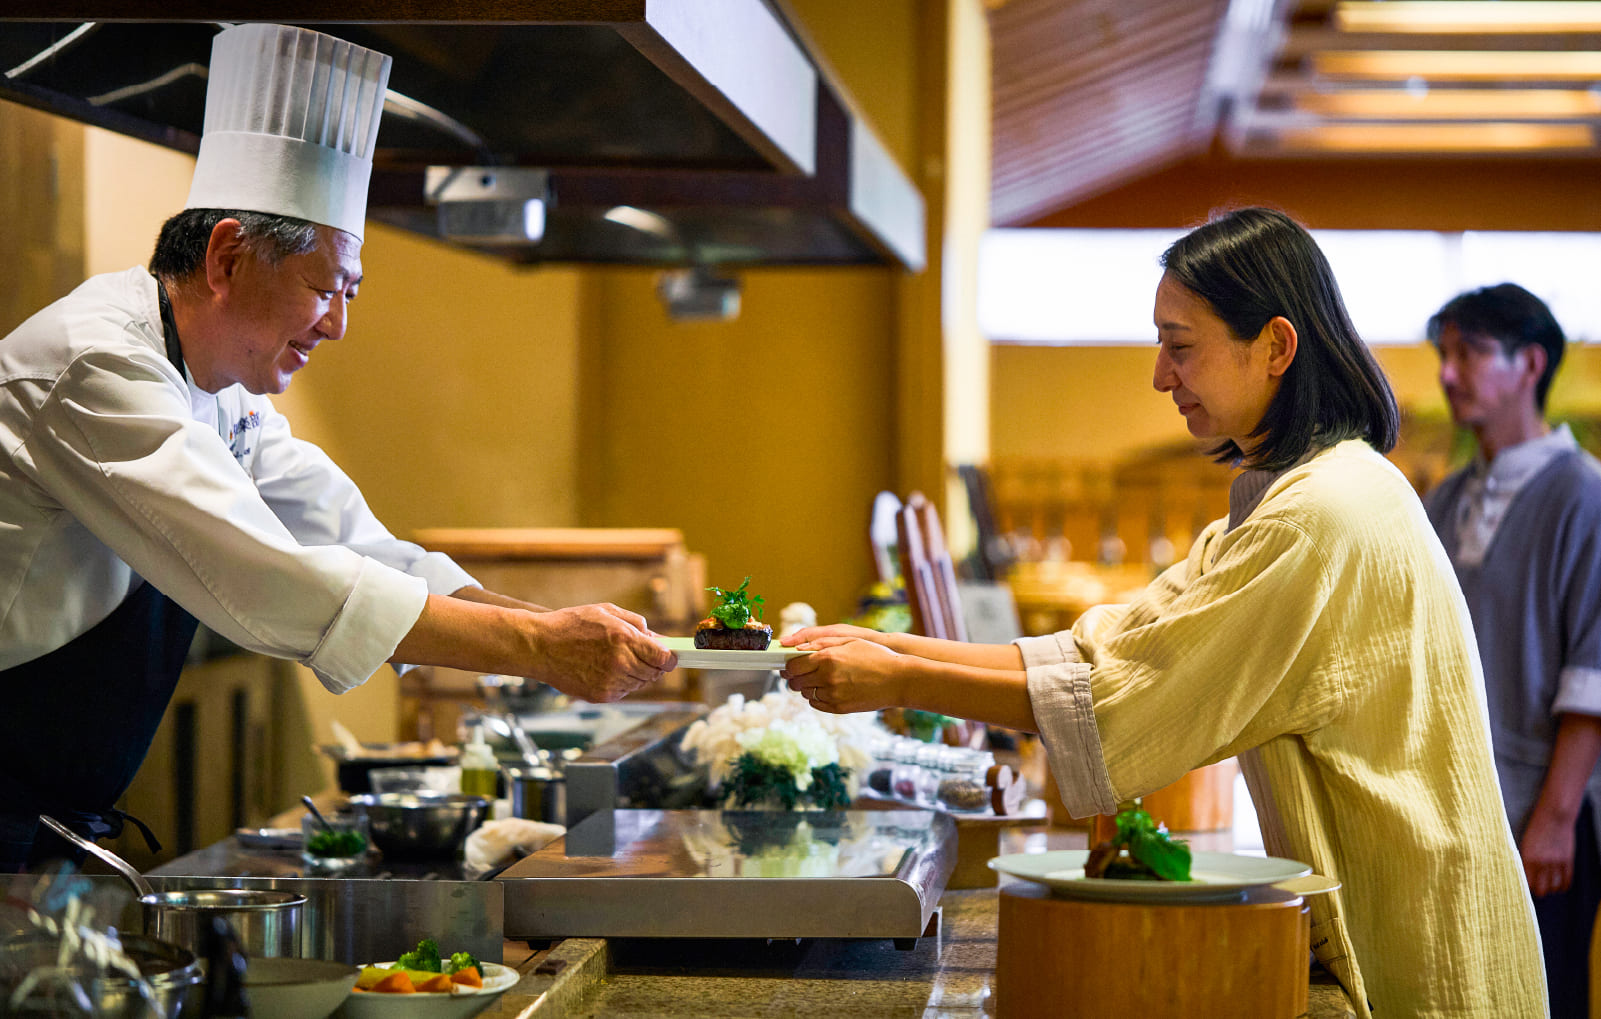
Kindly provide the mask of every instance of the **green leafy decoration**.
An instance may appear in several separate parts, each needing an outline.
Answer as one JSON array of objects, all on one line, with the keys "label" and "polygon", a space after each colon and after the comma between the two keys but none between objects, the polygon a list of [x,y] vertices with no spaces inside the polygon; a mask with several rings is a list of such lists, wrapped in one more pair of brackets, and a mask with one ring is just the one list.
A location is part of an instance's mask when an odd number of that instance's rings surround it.
[{"label": "green leafy decoration", "polygon": [[750,596],[747,591],[750,578],[747,576],[738,588],[730,591],[716,586],[706,588],[720,600],[710,611],[710,616],[729,629],[742,629],[753,616],[760,621],[764,599],[760,596]]},{"label": "green leafy decoration", "polygon": [[946,728],[957,723],[958,719],[941,714],[914,709],[903,709],[903,717],[910,736],[925,742],[938,742]]},{"label": "green leafy decoration", "polygon": [[758,807],[776,804],[787,810],[793,810],[804,801],[824,809],[843,809],[851,803],[847,785],[848,770],[835,763],[811,769],[812,783],[804,793],[798,789],[792,771],[764,761],[747,751],[736,758],[725,784],[725,799],[736,807]]},{"label": "green leafy decoration", "polygon": [[1128,851],[1134,862],[1148,869],[1157,877],[1165,880],[1190,881],[1191,851],[1185,842],[1173,839],[1138,803],[1120,810],[1114,819],[1117,833],[1113,842]]}]

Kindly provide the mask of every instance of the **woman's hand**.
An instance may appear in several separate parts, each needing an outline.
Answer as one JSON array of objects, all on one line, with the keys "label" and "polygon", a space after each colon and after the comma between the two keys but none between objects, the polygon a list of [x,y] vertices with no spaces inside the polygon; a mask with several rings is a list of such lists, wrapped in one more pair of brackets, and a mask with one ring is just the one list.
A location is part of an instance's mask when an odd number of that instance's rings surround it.
[{"label": "woman's hand", "polygon": [[[803,694],[814,707],[834,713],[849,713],[878,710],[903,704],[902,692],[915,660],[899,654],[880,643],[844,632],[818,633],[822,631],[854,631],[862,628],[841,626],[808,629],[797,634],[814,633],[804,644],[819,648],[810,654],[789,660],[782,674],[791,688]],[[876,637],[885,636],[874,631],[864,631]]]},{"label": "woman's hand", "polygon": [[892,645],[892,635],[864,627],[846,624],[832,624],[805,628],[781,639],[782,645],[810,651],[832,646],[854,639],[868,641],[888,647]]}]

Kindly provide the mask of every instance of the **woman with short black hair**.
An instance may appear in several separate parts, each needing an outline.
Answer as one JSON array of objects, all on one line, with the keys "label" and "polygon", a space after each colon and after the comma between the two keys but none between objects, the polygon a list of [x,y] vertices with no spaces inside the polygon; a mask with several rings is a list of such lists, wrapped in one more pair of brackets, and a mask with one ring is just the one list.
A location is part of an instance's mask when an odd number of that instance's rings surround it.
[{"label": "woman with short black hair", "polygon": [[1305,862],[1343,887],[1310,900],[1314,953],[1341,982],[1360,1016],[1540,1017],[1546,1013],[1542,962],[1530,899],[1496,786],[1479,663],[1461,590],[1414,490],[1383,454],[1396,440],[1397,413],[1388,383],[1351,325],[1327,262],[1308,233],[1280,212],[1248,208],[1217,218],[1169,248],[1154,305],[1158,347],[1152,385],[1170,395],[1194,437],[1214,441],[1213,453],[1244,468],[1231,487],[1229,515],[1205,527],[1186,556],[1127,604],[1092,608],[1067,631],[995,647],[838,626],[805,629],[785,641],[814,653],[790,661],[785,676],[820,709],[853,712],[901,705],[1041,733],[1064,802],[1074,816],[1114,813],[1122,802],[1165,787],[1195,767],[1238,756],[1271,854]]}]

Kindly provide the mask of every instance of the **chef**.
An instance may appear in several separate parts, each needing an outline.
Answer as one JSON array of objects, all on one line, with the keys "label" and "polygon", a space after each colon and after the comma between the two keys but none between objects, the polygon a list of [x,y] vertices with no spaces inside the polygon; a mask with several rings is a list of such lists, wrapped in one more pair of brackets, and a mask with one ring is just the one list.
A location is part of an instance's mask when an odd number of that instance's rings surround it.
[{"label": "chef", "polygon": [[391,58],[322,34],[285,26],[251,24],[225,29],[214,40],[201,145],[186,209],[163,225],[150,266],[94,277],[0,340],[0,704],[0,872],[65,853],[63,844],[39,835],[38,815],[47,812],[94,839],[118,834],[126,817],[114,808],[149,749],[199,622],[247,650],[301,662],[334,694],[359,686],[385,661],[528,676],[587,701],[611,701],[654,681],[677,663],[638,615],[607,604],[549,610],[484,590],[450,559],[397,539],[374,517],[354,483],[318,448],[294,436],[271,402],[323,342],[340,340],[362,281],[360,251],[372,158]]}]

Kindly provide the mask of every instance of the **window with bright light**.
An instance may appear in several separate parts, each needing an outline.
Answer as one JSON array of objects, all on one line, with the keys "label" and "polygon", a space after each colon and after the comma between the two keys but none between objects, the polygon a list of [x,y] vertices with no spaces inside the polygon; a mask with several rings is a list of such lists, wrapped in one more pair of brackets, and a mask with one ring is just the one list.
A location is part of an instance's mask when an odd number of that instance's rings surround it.
[{"label": "window with bright light", "polygon": [[[1507,281],[1518,283],[1546,301],[1572,341],[1601,342],[1601,233],[1572,233],[1376,231],[1312,231],[1328,258],[1358,332],[1371,344],[1422,343],[1427,320],[1443,303],[1464,290]],[[1156,338],[1151,316],[1155,290],[1161,275],[1160,254],[1186,230],[995,229],[987,232],[980,245],[978,311],[980,330],[994,342],[1069,345],[1153,344]]]}]

